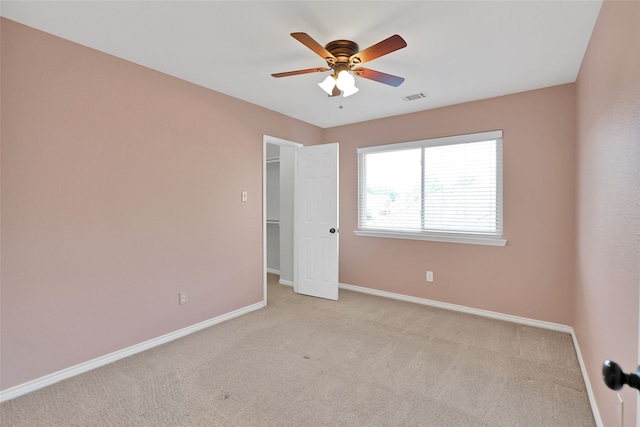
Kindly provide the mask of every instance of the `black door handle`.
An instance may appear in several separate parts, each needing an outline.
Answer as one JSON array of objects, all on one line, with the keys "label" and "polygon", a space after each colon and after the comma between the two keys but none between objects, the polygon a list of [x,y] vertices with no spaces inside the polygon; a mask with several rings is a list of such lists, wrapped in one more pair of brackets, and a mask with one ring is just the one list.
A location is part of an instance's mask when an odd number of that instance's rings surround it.
[{"label": "black door handle", "polygon": [[638,372],[635,374],[631,373],[625,374],[617,363],[609,360],[605,360],[602,371],[604,381],[608,387],[614,390],[619,390],[625,384],[640,391],[640,365],[638,368]]},{"label": "black door handle", "polygon": [[328,231],[332,234],[336,233],[337,230],[334,228],[332,228]]}]

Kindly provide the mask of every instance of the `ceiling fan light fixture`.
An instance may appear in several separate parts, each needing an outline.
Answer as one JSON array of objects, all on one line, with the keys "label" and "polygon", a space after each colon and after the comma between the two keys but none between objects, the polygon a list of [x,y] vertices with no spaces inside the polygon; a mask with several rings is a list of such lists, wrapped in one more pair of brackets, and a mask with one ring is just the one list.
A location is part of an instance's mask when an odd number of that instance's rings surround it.
[{"label": "ceiling fan light fixture", "polygon": [[406,42],[401,36],[396,34],[363,50],[354,42],[349,40],[335,40],[330,42],[324,47],[307,34],[302,32],[291,33],[291,36],[321,57],[326,61],[328,67],[312,68],[272,74],[275,78],[333,70],[333,74],[318,84],[330,97],[337,96],[342,92],[343,97],[351,96],[359,91],[355,86],[355,79],[351,72],[361,77],[396,87],[403,83],[404,78],[360,67],[360,65],[408,46]]},{"label": "ceiling fan light fixture", "polygon": [[325,78],[321,83],[318,83],[318,86],[322,88],[328,95],[332,95],[333,90],[336,85],[336,81],[333,76],[330,75]]},{"label": "ceiling fan light fixture", "polygon": [[359,90],[355,85],[355,77],[345,70],[341,70],[338,74],[336,81],[336,85],[343,93],[343,97],[347,97],[352,95],[358,92]]},{"label": "ceiling fan light fixture", "polygon": [[355,88],[355,78],[345,70],[341,70],[338,74],[336,81],[337,86],[341,91],[345,91],[350,89]]},{"label": "ceiling fan light fixture", "polygon": [[353,86],[348,88],[342,91],[343,93],[343,97],[347,97],[352,95],[358,92],[359,90],[355,85]]}]

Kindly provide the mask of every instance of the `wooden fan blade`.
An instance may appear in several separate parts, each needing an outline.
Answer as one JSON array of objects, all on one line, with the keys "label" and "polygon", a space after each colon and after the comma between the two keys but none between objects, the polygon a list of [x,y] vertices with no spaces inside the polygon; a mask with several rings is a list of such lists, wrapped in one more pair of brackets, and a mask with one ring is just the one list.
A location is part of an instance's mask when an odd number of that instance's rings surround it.
[{"label": "wooden fan blade", "polygon": [[272,74],[272,76],[277,78],[282,77],[292,76],[295,75],[311,73],[329,71],[330,69],[325,67],[321,67],[319,68],[314,68],[292,71]]},{"label": "wooden fan blade", "polygon": [[354,74],[357,76],[372,80],[392,86],[396,87],[403,83],[405,79],[401,77],[396,76],[365,68],[358,68],[354,70]]},{"label": "wooden fan blade", "polygon": [[332,97],[337,96],[339,96],[341,93],[340,89],[337,88],[337,86],[334,86],[332,93],[330,96]]},{"label": "wooden fan blade", "polygon": [[351,56],[349,61],[353,64],[358,64],[367,62],[407,46],[407,44],[402,37],[396,34],[370,47]]},{"label": "wooden fan blade", "polygon": [[336,58],[327,50],[306,33],[300,32],[291,33],[292,38],[293,37],[313,51],[317,54],[324,59],[329,61],[334,62]]}]

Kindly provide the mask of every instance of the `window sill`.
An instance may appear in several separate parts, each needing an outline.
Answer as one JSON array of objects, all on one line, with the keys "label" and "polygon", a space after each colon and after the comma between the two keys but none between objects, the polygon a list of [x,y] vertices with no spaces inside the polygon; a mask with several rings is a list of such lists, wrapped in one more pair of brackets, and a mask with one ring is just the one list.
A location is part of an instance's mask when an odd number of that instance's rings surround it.
[{"label": "window sill", "polygon": [[495,237],[459,234],[434,234],[413,233],[394,231],[382,231],[360,230],[355,230],[354,234],[363,237],[377,237],[416,240],[421,240],[441,242],[469,244],[495,246],[505,246],[508,240]]}]

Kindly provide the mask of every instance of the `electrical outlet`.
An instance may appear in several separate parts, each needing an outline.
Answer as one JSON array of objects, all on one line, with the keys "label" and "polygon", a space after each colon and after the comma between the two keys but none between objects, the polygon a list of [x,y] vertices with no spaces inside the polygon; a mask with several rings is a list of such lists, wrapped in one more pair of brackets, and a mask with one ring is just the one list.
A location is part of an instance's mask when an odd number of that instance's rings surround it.
[{"label": "electrical outlet", "polygon": [[427,271],[426,274],[426,281],[429,282],[433,282],[434,278],[433,277],[433,272],[431,271]]},{"label": "electrical outlet", "polygon": [[617,417],[618,425],[621,427],[625,426],[624,425],[624,403],[619,393],[617,395],[617,399],[616,403],[617,407]]},{"label": "electrical outlet", "polygon": [[181,305],[186,304],[188,300],[187,299],[187,293],[185,292],[180,292],[179,295],[179,304]]}]

